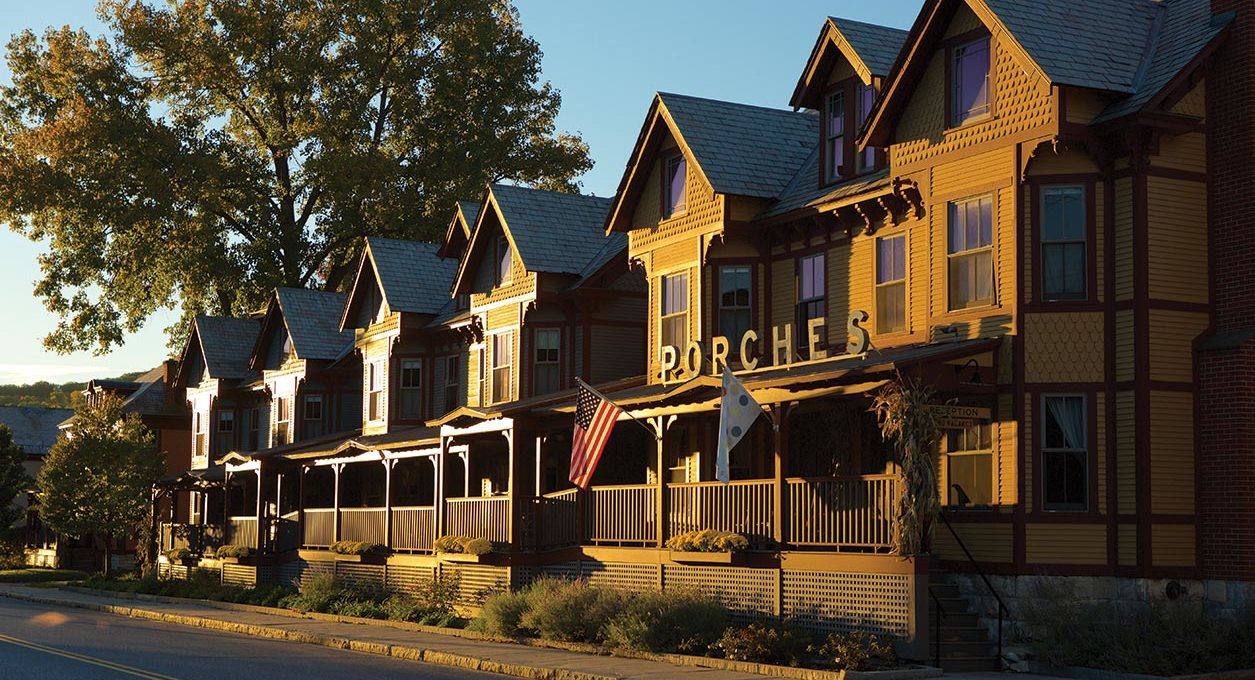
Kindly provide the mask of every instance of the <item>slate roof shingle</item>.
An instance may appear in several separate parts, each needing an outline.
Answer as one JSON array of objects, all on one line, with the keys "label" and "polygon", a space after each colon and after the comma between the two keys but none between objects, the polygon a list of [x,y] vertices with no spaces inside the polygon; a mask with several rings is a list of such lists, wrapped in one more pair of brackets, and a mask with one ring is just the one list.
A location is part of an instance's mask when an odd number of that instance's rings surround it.
[{"label": "slate roof shingle", "polygon": [[56,441],[61,423],[73,415],[73,410],[67,409],[26,406],[0,406],[0,422],[8,426],[12,433],[14,442],[28,455],[44,456]]},{"label": "slate roof shingle", "polygon": [[468,226],[473,226],[477,219],[480,208],[480,204],[478,201],[462,200],[457,202],[458,206],[462,213],[465,221]]},{"label": "slate roof shingle", "polygon": [[195,318],[196,329],[209,377],[216,379],[241,379],[252,376],[249,364],[260,328],[259,320],[247,318],[220,317],[201,315]]},{"label": "slate roof shingle", "polygon": [[662,104],[677,126],[684,141],[692,152],[704,175],[716,192],[762,198],[774,198],[787,186],[804,160],[813,152],[818,139],[819,127],[818,116],[812,112],[797,112],[660,92]]},{"label": "slate roof shingle", "polygon": [[817,148],[804,163],[788,186],[782,192],[778,200],[764,209],[755,219],[763,219],[785,214],[794,210],[821,204],[890,185],[887,169],[856,177],[831,185],[819,187],[819,154]]},{"label": "slate roof shingle", "polygon": [[375,271],[383,289],[383,294],[391,310],[410,313],[437,314],[449,299],[449,293],[457,268],[457,262],[439,257],[437,245],[423,242],[398,240],[379,237],[368,237],[367,245]]},{"label": "slate roof shingle", "polygon": [[884,76],[888,74],[902,49],[908,34],[905,30],[830,16],[828,18],[846,39],[873,75]]},{"label": "slate roof shingle", "polygon": [[336,359],[354,342],[353,330],[339,331],[339,323],[347,297],[342,293],[295,288],[276,288],[278,304],[297,356],[302,359]]},{"label": "slate roof shingle", "polygon": [[508,185],[496,184],[491,186],[491,193],[528,271],[579,275],[588,263],[601,252],[607,241],[618,241],[626,246],[626,236],[620,233],[607,238],[604,231],[604,224],[612,199],[585,195],[548,191]]}]

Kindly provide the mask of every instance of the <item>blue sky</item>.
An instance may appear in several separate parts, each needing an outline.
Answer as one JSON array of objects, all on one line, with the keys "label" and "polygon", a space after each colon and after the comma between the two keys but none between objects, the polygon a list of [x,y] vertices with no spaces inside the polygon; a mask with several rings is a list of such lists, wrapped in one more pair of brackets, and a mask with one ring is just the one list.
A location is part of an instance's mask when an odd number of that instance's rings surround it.
[{"label": "blue sky", "polygon": [[[826,14],[908,28],[923,0],[881,0],[874,2],[847,0],[639,0],[628,2],[573,0],[516,0],[525,31],[537,38],[544,53],[544,76],[563,93],[563,107],[558,121],[560,129],[579,132],[589,144],[595,165],[582,179],[584,191],[603,196],[612,195],[654,91],[667,91],[776,107],[785,107]],[[101,358],[86,353],[64,356],[46,353],[40,341],[57,321],[30,292],[39,274],[36,258],[43,249],[6,229],[0,232],[0,325],[0,382],[67,381],[149,368],[159,362],[167,352],[163,330],[178,314],[159,314],[121,348]],[[69,25],[99,32],[94,0],[60,0],[37,3],[0,2],[0,35],[7,37],[28,27],[39,32],[49,26]],[[9,80],[8,68],[0,64],[0,79]]]}]

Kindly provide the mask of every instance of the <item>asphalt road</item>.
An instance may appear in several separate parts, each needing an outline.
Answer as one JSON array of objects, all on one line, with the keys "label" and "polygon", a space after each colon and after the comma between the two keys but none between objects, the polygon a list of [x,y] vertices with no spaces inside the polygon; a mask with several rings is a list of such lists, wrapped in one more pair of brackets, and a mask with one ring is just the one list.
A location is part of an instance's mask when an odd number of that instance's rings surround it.
[{"label": "asphalt road", "polygon": [[312,680],[318,678],[387,680],[420,678],[436,680],[483,680],[505,676],[455,669],[306,644],[274,640],[135,619],[103,613],[24,602],[0,597],[0,680],[114,680],[144,678],[151,680]]}]

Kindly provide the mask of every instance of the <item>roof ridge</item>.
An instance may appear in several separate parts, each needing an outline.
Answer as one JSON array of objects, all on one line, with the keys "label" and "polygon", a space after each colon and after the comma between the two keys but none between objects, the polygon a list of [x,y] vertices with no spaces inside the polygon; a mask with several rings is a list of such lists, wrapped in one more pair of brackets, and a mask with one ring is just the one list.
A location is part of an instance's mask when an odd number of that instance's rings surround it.
[{"label": "roof ridge", "polygon": [[602,197],[591,194],[586,194],[578,192],[569,192],[510,184],[500,183],[493,183],[489,186],[493,188],[500,188],[515,189],[523,191],[534,192],[549,194],[558,196],[580,198],[584,199],[611,200],[609,197]]},{"label": "roof ridge", "polygon": [[786,114],[790,116],[810,116],[815,114],[804,111],[797,111],[787,108],[777,108],[761,105],[744,103],[685,94],[657,91],[656,95],[661,98],[672,97],[700,101],[704,101],[713,103],[765,111],[771,113]]},{"label": "roof ridge", "polygon": [[1132,80],[1133,92],[1140,90],[1153,62],[1166,22],[1168,3],[1155,0],[1150,0],[1150,4],[1154,8],[1155,14],[1138,68]]},{"label": "roof ridge", "polygon": [[844,24],[852,24],[895,31],[904,35],[908,34],[909,30],[886,25],[846,18],[828,14],[827,18],[835,23]]}]

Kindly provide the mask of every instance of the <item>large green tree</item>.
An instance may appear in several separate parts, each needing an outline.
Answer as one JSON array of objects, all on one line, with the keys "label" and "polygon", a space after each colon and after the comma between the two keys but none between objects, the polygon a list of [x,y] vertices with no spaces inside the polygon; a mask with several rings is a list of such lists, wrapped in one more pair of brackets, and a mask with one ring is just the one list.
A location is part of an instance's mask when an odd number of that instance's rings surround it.
[{"label": "large green tree", "polygon": [[12,84],[0,89],[0,219],[22,234],[49,247],[35,292],[61,320],[44,342],[55,351],[110,350],[158,309],[182,306],[183,313],[237,314],[256,307],[274,285],[343,288],[364,234],[433,240],[447,223],[454,199],[479,197],[485,182],[505,180],[567,191],[591,164],[581,138],[554,130],[561,95],[540,77],[541,53],[507,0],[171,0],[159,7],[137,0],[102,0],[98,10],[109,32],[103,37],[65,28],[17,34],[7,45]]},{"label": "large green tree", "polygon": [[165,453],[157,450],[153,436],[135,413],[123,414],[121,397],[106,394],[95,404],[85,404],[76,409],[74,420],[65,436],[61,437],[46,455],[37,480],[41,519],[56,532],[77,538],[104,536],[105,570],[109,568],[111,539],[138,533],[151,505],[153,484],[166,472]]},{"label": "large green tree", "polygon": [[22,511],[14,503],[19,494],[26,492],[32,482],[23,465],[26,457],[22,447],[15,442],[10,427],[0,423],[0,533],[7,530],[22,516]]}]

